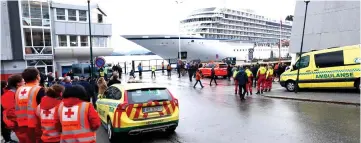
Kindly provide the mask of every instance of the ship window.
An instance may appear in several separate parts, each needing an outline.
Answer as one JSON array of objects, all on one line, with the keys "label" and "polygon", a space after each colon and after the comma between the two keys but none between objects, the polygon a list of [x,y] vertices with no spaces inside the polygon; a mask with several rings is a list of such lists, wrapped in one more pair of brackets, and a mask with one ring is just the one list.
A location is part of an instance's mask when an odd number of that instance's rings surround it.
[{"label": "ship window", "polygon": [[191,40],[191,42],[194,42],[194,40]]}]

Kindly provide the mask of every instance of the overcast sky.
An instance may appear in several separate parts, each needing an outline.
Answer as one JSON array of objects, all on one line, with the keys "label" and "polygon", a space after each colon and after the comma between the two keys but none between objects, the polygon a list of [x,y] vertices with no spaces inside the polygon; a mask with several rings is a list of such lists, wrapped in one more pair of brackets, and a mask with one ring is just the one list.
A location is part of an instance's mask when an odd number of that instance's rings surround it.
[{"label": "overcast sky", "polygon": [[[112,32],[113,30],[112,45],[114,48],[131,46],[129,42],[119,39],[119,35],[146,34],[173,34],[178,33],[178,21],[188,15],[192,11],[199,8],[211,7],[216,6],[237,9],[245,8],[254,10],[257,13],[264,16],[276,19],[284,19],[288,15],[293,15],[296,1],[294,0],[183,0],[181,4],[177,4],[174,0],[91,0],[92,3],[98,3],[102,9],[106,12],[108,16],[107,18],[108,22],[112,23]],[[66,3],[81,4],[86,4],[87,0],[54,0]]]}]

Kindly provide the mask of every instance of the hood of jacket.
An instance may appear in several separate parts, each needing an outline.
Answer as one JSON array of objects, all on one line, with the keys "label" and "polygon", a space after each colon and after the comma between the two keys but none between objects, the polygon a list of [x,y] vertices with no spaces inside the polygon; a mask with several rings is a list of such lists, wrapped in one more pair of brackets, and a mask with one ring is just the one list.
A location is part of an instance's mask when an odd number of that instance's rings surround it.
[{"label": "hood of jacket", "polygon": [[41,100],[40,105],[42,109],[50,109],[58,105],[59,103],[60,105],[61,99],[53,98],[48,96],[44,96]]},{"label": "hood of jacket", "polygon": [[78,98],[71,97],[69,98],[65,98],[63,99],[63,103],[65,107],[71,107],[75,105],[81,103],[79,102],[84,102],[82,100]]}]

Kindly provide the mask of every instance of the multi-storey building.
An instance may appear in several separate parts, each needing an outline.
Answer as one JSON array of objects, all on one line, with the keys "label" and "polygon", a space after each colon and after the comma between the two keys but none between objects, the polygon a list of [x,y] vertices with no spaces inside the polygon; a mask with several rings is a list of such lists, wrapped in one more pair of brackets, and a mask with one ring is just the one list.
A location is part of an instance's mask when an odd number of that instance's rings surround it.
[{"label": "multi-storey building", "polygon": [[88,16],[88,9],[85,2],[85,6],[57,3],[46,1],[20,0],[22,1],[2,1],[0,10],[1,14],[1,72],[2,78],[15,73],[20,73],[27,67],[37,67],[41,73],[55,73],[59,76],[71,69],[71,65],[75,63],[90,62],[90,46],[89,27],[88,20],[91,19],[93,49],[94,57],[110,55],[113,50],[110,46],[110,42],[112,25],[106,23],[106,14],[100,9],[98,5],[91,4],[91,17]]}]

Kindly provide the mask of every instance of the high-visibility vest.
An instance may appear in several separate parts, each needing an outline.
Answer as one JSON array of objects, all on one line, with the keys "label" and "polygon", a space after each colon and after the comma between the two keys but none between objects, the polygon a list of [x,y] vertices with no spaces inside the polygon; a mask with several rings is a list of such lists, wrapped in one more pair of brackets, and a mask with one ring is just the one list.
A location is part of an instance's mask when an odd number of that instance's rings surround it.
[{"label": "high-visibility vest", "polygon": [[102,72],[99,73],[101,77],[104,77],[104,72],[100,71]]},{"label": "high-visibility vest", "polygon": [[267,71],[266,78],[274,76],[273,75],[273,69],[268,69]]},{"label": "high-visibility vest", "polygon": [[235,78],[238,72],[236,69],[233,73],[233,78]]},{"label": "high-visibility vest", "polygon": [[31,127],[36,127],[37,120],[35,117],[35,110],[37,107],[36,97],[38,93],[38,92],[41,88],[40,86],[36,85],[30,86],[26,86],[26,85],[21,87],[16,91],[15,98],[15,113],[17,117],[17,122],[19,127],[24,127],[22,126]]},{"label": "high-visibility vest", "polygon": [[258,70],[259,74],[263,75],[266,74],[267,69],[264,67],[260,67]]},{"label": "high-visibility vest", "polygon": [[156,67],[154,66],[152,66],[151,70],[154,71],[156,70]]},{"label": "high-visibility vest", "polygon": [[245,72],[246,72],[248,78],[252,77],[252,72],[248,69],[247,68]]},{"label": "high-visibility vest", "polygon": [[36,115],[39,117],[41,125],[42,133],[41,140],[44,142],[59,142],[60,140],[60,136],[61,128],[60,130],[56,128],[56,126],[59,122],[59,118],[57,113],[58,109],[58,106],[56,106],[48,110],[41,109],[40,105],[39,104],[36,111]]},{"label": "high-visibility vest", "polygon": [[60,103],[58,111],[60,121],[62,126],[62,130],[60,143],[78,142],[85,143],[95,143],[96,141],[96,134],[95,132],[91,130],[88,119],[88,111],[90,104],[91,103],[86,102],[82,102],[78,104],[71,107],[67,107],[63,106],[63,103]]}]

